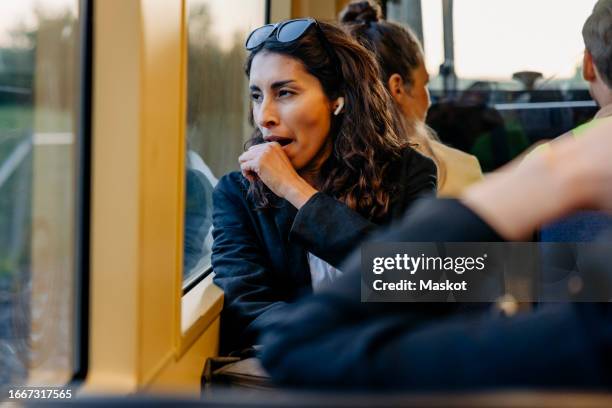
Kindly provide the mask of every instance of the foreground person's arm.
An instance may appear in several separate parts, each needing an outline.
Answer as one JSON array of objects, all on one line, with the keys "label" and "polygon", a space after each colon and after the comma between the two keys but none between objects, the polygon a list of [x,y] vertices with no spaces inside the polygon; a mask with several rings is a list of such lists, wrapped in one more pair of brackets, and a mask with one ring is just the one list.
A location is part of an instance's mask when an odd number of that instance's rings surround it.
[{"label": "foreground person's arm", "polygon": [[489,176],[482,182],[475,185],[465,192],[462,201],[504,237],[509,240],[520,240],[530,235],[535,228],[578,209],[612,210],[612,165],[609,158],[612,153],[612,119],[598,126],[592,128],[581,138],[566,137],[552,142],[547,149],[536,155],[529,156],[526,160],[520,163],[516,161]]},{"label": "foreground person's arm", "polygon": [[[358,255],[354,255],[345,269],[347,274],[336,286],[319,295],[310,297],[285,311],[262,337],[264,347],[262,362],[276,381],[297,386],[414,389],[461,389],[494,386],[543,386],[610,387],[611,383],[612,308],[605,304],[568,304],[509,319],[491,317],[442,319],[434,322],[416,318],[408,312],[410,304],[360,304],[360,275]],[[609,127],[598,129],[579,141],[563,141],[553,147],[552,151],[518,168],[510,168],[467,191],[463,204],[452,200],[423,202],[413,209],[410,220],[380,236],[377,240],[399,241],[493,241],[498,234],[507,239],[518,239],[526,236],[540,224],[582,207],[608,209],[612,203],[612,168],[607,159],[612,153],[612,133]]]}]

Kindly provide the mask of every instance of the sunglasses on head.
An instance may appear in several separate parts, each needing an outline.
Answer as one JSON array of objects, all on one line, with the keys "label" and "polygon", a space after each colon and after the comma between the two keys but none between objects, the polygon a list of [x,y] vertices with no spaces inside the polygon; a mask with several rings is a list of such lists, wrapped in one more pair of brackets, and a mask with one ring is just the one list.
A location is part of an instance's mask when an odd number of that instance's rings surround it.
[{"label": "sunglasses on head", "polygon": [[251,51],[258,47],[270,38],[274,36],[275,40],[282,43],[287,43],[295,41],[301,38],[310,28],[314,26],[321,43],[329,56],[337,72],[340,65],[339,60],[331,45],[328,41],[323,31],[320,27],[317,21],[313,18],[302,18],[283,21],[275,24],[267,24],[252,31],[247,38],[245,45],[246,50]]},{"label": "sunglasses on head", "polygon": [[275,35],[275,40],[282,43],[286,43],[294,41],[300,38],[314,25],[321,34],[323,34],[316,20],[312,18],[302,18],[283,21],[275,24],[267,24],[252,31],[248,37],[245,44],[246,49],[250,51],[256,48],[266,41],[269,38]]}]

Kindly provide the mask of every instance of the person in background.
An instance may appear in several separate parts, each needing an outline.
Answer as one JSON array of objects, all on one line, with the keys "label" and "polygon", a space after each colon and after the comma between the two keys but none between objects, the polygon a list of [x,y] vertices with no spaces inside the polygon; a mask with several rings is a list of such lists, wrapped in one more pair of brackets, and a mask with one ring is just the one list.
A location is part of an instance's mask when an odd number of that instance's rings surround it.
[{"label": "person in background", "polygon": [[[612,121],[612,0],[599,0],[595,5],[591,14],[583,25],[582,34],[585,46],[583,61],[583,77],[588,83],[590,93],[600,108],[592,120],[559,137],[564,138],[580,137],[590,127],[602,121]],[[612,216],[593,211],[583,211],[566,218],[544,226],[540,232],[540,240],[558,242],[585,242],[592,241],[605,229],[612,226]],[[526,161],[550,148],[550,141],[539,145],[524,157]],[[567,267],[571,268],[571,262]]]},{"label": "person in background", "polygon": [[261,27],[253,31],[247,39],[246,48],[250,53],[246,64],[255,130],[246,150],[239,158],[241,171],[227,174],[220,179],[213,194],[213,237],[212,264],[215,275],[214,282],[224,290],[225,300],[221,328],[222,353],[252,346],[268,322],[268,316],[282,310],[284,306],[338,278],[342,273],[337,267],[353,248],[374,228],[402,215],[414,200],[424,194],[436,194],[436,170],[434,162],[414,150],[404,136],[399,120],[387,107],[392,103],[379,78],[378,66],[372,55],[338,26],[310,19],[297,19]]},{"label": "person in background", "polygon": [[583,27],[582,33],[585,45],[583,64],[583,77],[589,84],[589,88],[591,95],[600,107],[594,118],[594,121],[612,117],[612,0],[599,0],[594,7],[593,12],[586,21]]},{"label": "person in background", "polygon": [[[595,5],[591,15],[587,19],[583,26],[582,32],[585,48],[583,56],[582,73],[583,77],[588,83],[590,94],[600,108],[592,120],[561,136],[562,137],[579,137],[582,132],[599,121],[606,120],[612,116],[612,0],[599,0]],[[547,149],[549,143],[542,143],[525,156],[529,158],[533,153]]]},{"label": "person in background", "polygon": [[[414,34],[408,29],[394,23],[383,20],[380,6],[372,1],[357,1],[348,4],[340,14],[340,21],[351,35],[369,50],[373,51],[380,66],[381,78],[400,112],[407,120],[416,122],[425,127],[425,120],[430,103],[429,93],[427,87],[429,76],[425,65],[422,47]],[[434,159],[438,169],[438,196],[457,196],[468,186],[482,179],[482,173],[478,160],[473,156],[445,145],[436,138],[433,130],[428,128],[424,131],[412,134],[413,142],[417,144],[420,152]],[[427,136],[419,140],[414,138],[419,135]]]}]

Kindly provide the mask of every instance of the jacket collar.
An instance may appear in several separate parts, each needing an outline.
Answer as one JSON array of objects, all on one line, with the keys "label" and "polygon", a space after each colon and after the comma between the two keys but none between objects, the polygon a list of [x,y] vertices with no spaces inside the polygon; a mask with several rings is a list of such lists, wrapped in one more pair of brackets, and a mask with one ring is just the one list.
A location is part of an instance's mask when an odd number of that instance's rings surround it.
[{"label": "jacket collar", "polygon": [[600,109],[596,114],[594,118],[596,119],[600,119],[605,117],[609,117],[612,116],[612,104],[608,104]]}]

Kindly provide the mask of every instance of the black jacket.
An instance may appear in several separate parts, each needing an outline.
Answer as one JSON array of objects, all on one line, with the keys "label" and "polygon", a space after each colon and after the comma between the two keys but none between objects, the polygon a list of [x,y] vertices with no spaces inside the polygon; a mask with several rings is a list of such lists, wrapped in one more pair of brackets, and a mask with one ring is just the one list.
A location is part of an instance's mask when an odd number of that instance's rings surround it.
[{"label": "black jacket", "polygon": [[[431,313],[416,312],[413,303],[360,303],[360,257],[357,251],[342,268],[345,274],[328,289],[285,308],[282,315],[269,317],[269,323],[261,338],[263,365],[277,382],[296,386],[371,389],[427,390],[436,389],[453,390],[498,387],[538,387],[610,388],[612,384],[612,308],[609,303],[573,303],[548,305],[528,314],[507,318],[486,313],[443,315],[431,320]],[[425,199],[411,208],[410,217],[374,239],[378,241],[395,242],[399,241],[414,242],[497,241],[501,238],[473,212],[456,200]],[[426,303],[417,305],[428,311],[434,304]]]},{"label": "black jacket", "polygon": [[[297,299],[300,295],[312,292],[311,279],[307,258],[309,252],[336,267],[366,235],[372,231],[377,225],[328,195],[318,192],[298,211],[288,202],[279,198],[274,202],[274,208],[256,210],[253,201],[247,196],[248,182],[238,171],[222,177],[214,191],[212,267],[215,274],[214,282],[224,290],[225,300],[221,326],[222,353],[254,344],[260,330],[266,327],[269,313]],[[384,223],[402,215],[405,209],[420,195],[436,193],[436,168],[434,162],[411,149],[406,149],[401,160],[391,164],[393,170],[392,177],[398,177],[402,188],[392,202],[388,217],[376,222]]]}]

